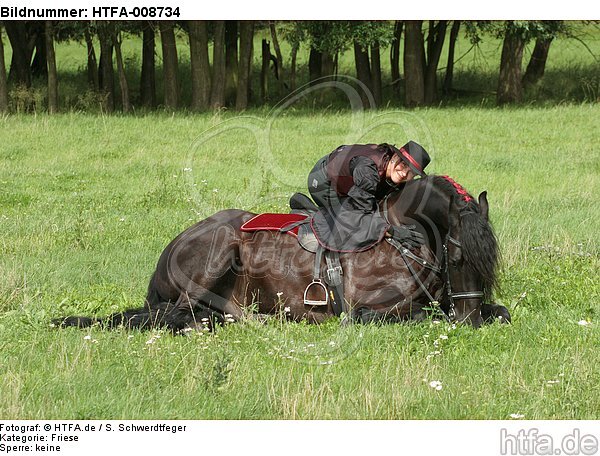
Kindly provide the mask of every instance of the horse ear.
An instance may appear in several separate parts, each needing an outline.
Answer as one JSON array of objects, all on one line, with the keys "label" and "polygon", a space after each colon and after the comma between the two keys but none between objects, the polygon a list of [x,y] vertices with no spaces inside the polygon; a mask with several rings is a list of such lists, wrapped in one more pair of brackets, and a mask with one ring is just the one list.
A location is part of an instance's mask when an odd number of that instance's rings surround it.
[{"label": "horse ear", "polygon": [[489,209],[489,205],[487,199],[487,191],[484,191],[479,195],[478,200],[481,212],[481,215],[486,219],[484,220],[489,220],[488,215]]},{"label": "horse ear", "polygon": [[460,216],[459,214],[459,210],[458,205],[455,204],[456,200],[454,195],[453,194],[450,198],[449,204],[448,219],[448,227],[454,227],[458,225]]}]

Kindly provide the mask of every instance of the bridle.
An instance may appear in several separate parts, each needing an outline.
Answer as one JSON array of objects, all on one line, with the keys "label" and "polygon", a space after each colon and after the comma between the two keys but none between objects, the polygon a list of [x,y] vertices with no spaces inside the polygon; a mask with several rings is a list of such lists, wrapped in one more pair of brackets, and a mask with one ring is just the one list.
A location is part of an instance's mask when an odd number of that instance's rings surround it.
[{"label": "bridle", "polygon": [[[456,322],[455,300],[470,299],[481,299],[485,296],[483,291],[471,291],[453,292],[450,279],[449,268],[449,260],[448,245],[452,244],[458,248],[462,248],[462,244],[456,239],[452,237],[447,233],[442,247],[443,251],[442,268],[425,260],[412,252],[397,241],[392,238],[386,238],[386,241],[398,250],[413,278],[428,299],[430,305],[441,310],[444,317],[448,322]],[[408,260],[411,259],[415,261],[425,268],[429,269],[442,277],[445,275],[445,284],[446,296],[449,302],[449,309],[446,314],[439,306],[439,302],[433,297]],[[388,216],[387,202],[389,195],[382,202],[382,214],[385,220],[391,225]]]}]

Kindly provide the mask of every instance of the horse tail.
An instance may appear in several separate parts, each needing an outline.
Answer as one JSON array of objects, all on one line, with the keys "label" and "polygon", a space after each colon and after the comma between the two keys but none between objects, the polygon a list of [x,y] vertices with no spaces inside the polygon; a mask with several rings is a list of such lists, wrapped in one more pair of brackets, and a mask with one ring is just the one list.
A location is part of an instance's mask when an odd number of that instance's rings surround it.
[{"label": "horse tail", "polygon": [[144,307],[131,309],[115,313],[105,317],[68,316],[52,320],[52,325],[60,327],[72,327],[85,328],[97,324],[112,329],[120,326],[124,326],[128,328],[148,329],[153,327],[160,326],[163,322],[165,314],[172,308],[172,303],[162,301],[157,291],[152,285],[151,280]]},{"label": "horse tail", "polygon": [[52,320],[53,325],[61,327],[72,327],[85,328],[97,324],[106,328],[112,329],[121,326],[131,329],[135,328],[142,329],[147,329],[161,325],[162,317],[170,306],[169,303],[165,302],[151,309],[144,307],[145,308],[130,309],[103,317],[69,316]]}]

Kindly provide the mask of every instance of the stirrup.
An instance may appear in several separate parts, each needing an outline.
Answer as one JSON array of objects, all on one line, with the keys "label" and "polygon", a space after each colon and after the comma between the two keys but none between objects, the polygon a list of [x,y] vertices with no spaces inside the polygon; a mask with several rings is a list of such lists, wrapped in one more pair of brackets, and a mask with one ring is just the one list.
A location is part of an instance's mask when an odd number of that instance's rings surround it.
[{"label": "stirrup", "polygon": [[[306,288],[304,292],[304,305],[313,306],[324,306],[328,305],[329,301],[328,291],[326,287],[320,279],[314,279]],[[323,291],[325,296],[325,300],[313,300],[307,299],[308,293],[311,288],[315,285],[321,287]]]}]

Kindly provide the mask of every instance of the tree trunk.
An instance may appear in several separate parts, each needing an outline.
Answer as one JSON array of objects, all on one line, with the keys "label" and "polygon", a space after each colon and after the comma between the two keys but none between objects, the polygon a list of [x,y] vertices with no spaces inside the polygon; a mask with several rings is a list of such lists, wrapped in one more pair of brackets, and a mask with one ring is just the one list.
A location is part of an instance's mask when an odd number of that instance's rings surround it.
[{"label": "tree trunk", "polygon": [[122,109],[123,113],[128,113],[131,111],[130,98],[128,84],[125,73],[121,47],[121,40],[120,31],[116,28],[119,26],[113,25],[115,29],[113,33],[113,44],[115,51],[117,64],[117,68],[121,93],[122,105]]},{"label": "tree trunk", "polygon": [[159,27],[162,47],[163,61],[163,73],[164,105],[166,109],[173,110],[177,109],[179,99],[178,63],[177,50],[174,29],[175,23],[171,21],[159,21]]},{"label": "tree trunk", "polygon": [[425,62],[424,49],[424,41],[421,29],[422,25],[422,21],[406,21],[405,26],[404,57],[405,95],[405,104],[408,108],[422,105],[425,101],[424,62]]},{"label": "tree trunk", "polygon": [[225,73],[226,69],[225,60],[225,45],[224,41],[225,29],[225,21],[215,21],[213,55],[213,71],[210,106],[214,109],[218,109],[225,106]]},{"label": "tree trunk", "polygon": [[438,21],[437,24],[430,27],[430,34],[428,48],[427,62],[425,76],[425,104],[433,104],[438,100],[437,85],[437,71],[442,50],[446,34],[447,21]]},{"label": "tree trunk", "polygon": [[550,38],[538,38],[537,40],[523,79],[523,85],[526,86],[534,85],[543,77],[551,43],[553,39],[551,36]]},{"label": "tree trunk", "polygon": [[522,71],[521,69],[524,46],[524,42],[520,35],[509,27],[506,31],[502,50],[500,70],[497,93],[497,104],[500,105],[522,101]]},{"label": "tree trunk", "polygon": [[268,80],[270,61],[270,43],[266,39],[262,39],[262,61],[260,79],[260,98],[264,104],[268,99]]},{"label": "tree trunk", "polygon": [[40,78],[47,79],[48,77],[47,46],[47,41],[45,37],[46,31],[45,24],[44,20],[44,27],[42,31],[37,34],[35,44],[35,52],[31,66],[31,73],[33,78]]},{"label": "tree trunk", "polygon": [[88,85],[90,89],[94,91],[98,91],[99,87],[98,70],[98,65],[95,52],[94,47],[92,36],[90,32],[89,25],[86,25],[84,32],[85,39],[87,48],[87,73]]},{"label": "tree trunk", "polygon": [[284,81],[283,71],[284,73],[284,64],[281,50],[277,35],[276,26],[274,21],[270,21],[269,25],[271,37],[276,56],[277,60],[277,64],[279,69],[279,79]]},{"label": "tree trunk", "polygon": [[2,36],[2,24],[0,21],[0,113],[4,113],[8,111],[8,90],[6,70],[5,64],[4,47]]},{"label": "tree trunk", "polygon": [[453,23],[450,34],[450,38],[447,63],[445,75],[442,88],[442,92],[447,95],[452,92],[453,78],[454,59],[455,51],[455,47],[459,32],[461,22],[454,20]]},{"label": "tree trunk", "polygon": [[309,56],[309,81],[311,84],[316,80],[322,77],[322,54],[320,51],[311,48]]},{"label": "tree trunk", "polygon": [[144,21],[143,27],[142,48],[142,63],[140,83],[140,91],[141,105],[148,108],[156,107],[156,82],[155,59],[155,33],[154,24],[148,21]]},{"label": "tree trunk", "polygon": [[400,53],[401,39],[404,22],[402,21],[396,21],[395,24],[394,35],[394,39],[391,46],[390,51],[391,74],[394,93],[398,96],[400,89]]},{"label": "tree trunk", "polygon": [[12,51],[12,56],[9,75],[8,79],[15,84],[22,85],[29,88],[31,85],[31,69],[30,64],[35,41],[31,44],[24,22],[18,21],[5,21],[4,24],[11,47]]},{"label": "tree trunk", "polygon": [[254,25],[252,21],[240,21],[240,48],[238,74],[238,82],[236,98],[236,110],[243,110],[247,108],[249,100],[250,89],[253,36],[254,35],[253,30]]},{"label": "tree trunk", "polygon": [[208,38],[207,25],[206,21],[188,21],[189,29],[190,57],[191,61],[192,93],[191,109],[197,111],[207,109],[209,103],[210,93],[210,68],[208,50]]},{"label": "tree trunk", "polygon": [[238,79],[238,21],[233,20],[225,21],[225,51],[226,77],[225,96],[226,104],[230,104],[236,98]]},{"label": "tree trunk", "polygon": [[330,77],[334,75],[334,56],[327,52],[323,52],[321,55],[321,73],[322,77]]},{"label": "tree trunk", "polygon": [[45,52],[47,63],[48,85],[48,110],[49,114],[55,114],[58,110],[58,83],[56,61],[54,46],[54,34],[52,21],[45,21],[45,42],[46,52]]},{"label": "tree trunk", "polygon": [[299,47],[299,44],[295,43],[292,47],[291,52],[290,76],[290,91],[292,92],[296,90],[296,67],[297,55]]},{"label": "tree trunk", "polygon": [[107,112],[112,112],[114,109],[114,84],[113,49],[112,37],[109,29],[109,25],[105,22],[98,25],[98,34],[101,50],[99,68],[99,87],[103,97],[102,103],[103,109]]},{"label": "tree trunk", "polygon": [[378,40],[371,46],[371,70],[373,93],[376,106],[380,106],[382,102],[382,83],[381,68],[380,45]]},{"label": "tree trunk", "polygon": [[373,94],[373,87],[370,62],[367,49],[364,49],[358,42],[354,41],[354,48],[355,64],[357,79],[365,85],[360,92],[364,108],[370,108],[370,101]]}]

